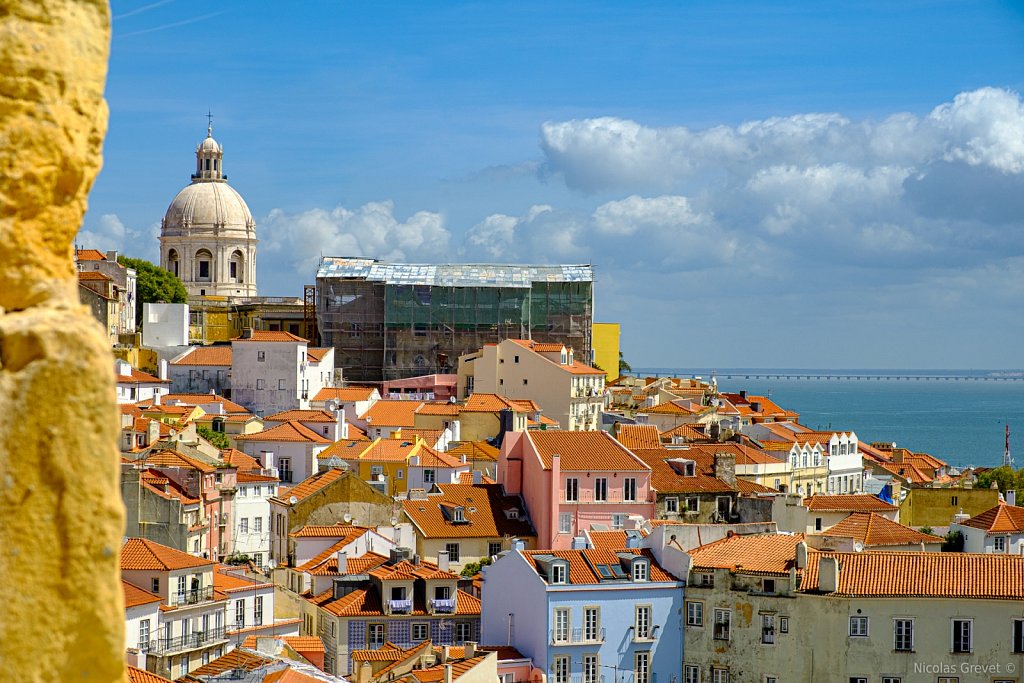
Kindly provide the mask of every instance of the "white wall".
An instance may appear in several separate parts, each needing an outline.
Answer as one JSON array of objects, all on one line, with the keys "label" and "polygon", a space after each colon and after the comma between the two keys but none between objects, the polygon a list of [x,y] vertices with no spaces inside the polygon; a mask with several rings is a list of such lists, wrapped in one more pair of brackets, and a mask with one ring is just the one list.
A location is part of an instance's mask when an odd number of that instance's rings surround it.
[{"label": "white wall", "polygon": [[143,307],[143,345],[151,348],[162,347],[187,346],[189,342],[189,306],[185,304],[145,303]]}]

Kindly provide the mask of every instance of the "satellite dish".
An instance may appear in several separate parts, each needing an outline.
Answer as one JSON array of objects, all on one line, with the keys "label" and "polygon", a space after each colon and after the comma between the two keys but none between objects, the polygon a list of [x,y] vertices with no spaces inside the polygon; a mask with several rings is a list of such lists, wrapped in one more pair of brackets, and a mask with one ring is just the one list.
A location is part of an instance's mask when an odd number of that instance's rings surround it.
[{"label": "satellite dish", "polygon": [[377,481],[380,482],[384,482],[385,480],[386,479],[384,474],[381,474],[377,475]]},{"label": "satellite dish", "polygon": [[352,519],[352,515],[347,513],[343,516],[343,518],[345,523],[351,523]]},{"label": "satellite dish", "polygon": [[294,495],[289,498],[289,502],[292,506],[293,505],[297,504],[298,500]]}]

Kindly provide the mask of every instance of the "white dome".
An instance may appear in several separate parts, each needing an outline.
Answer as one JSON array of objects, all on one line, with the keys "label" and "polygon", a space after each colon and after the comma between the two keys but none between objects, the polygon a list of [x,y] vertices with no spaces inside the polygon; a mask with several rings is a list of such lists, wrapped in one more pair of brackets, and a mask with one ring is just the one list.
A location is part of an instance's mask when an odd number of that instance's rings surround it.
[{"label": "white dome", "polygon": [[255,238],[255,222],[245,201],[232,187],[225,182],[196,181],[182,189],[173,200],[166,211],[161,232],[163,236],[180,235],[199,235],[216,231],[225,236],[232,232],[243,233],[237,236]]},{"label": "white dome", "polygon": [[200,151],[213,152],[218,153],[222,152],[222,147],[209,135],[203,141],[200,145]]}]

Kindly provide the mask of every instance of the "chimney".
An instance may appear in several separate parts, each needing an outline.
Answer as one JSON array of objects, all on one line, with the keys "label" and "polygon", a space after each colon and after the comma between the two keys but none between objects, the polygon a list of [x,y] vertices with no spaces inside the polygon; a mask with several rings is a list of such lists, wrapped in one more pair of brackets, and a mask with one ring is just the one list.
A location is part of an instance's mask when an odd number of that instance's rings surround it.
[{"label": "chimney", "polygon": [[[482,472],[478,470],[472,470],[472,481],[473,485],[477,485],[482,484]],[[1011,491],[1007,493],[1012,493]]]},{"label": "chimney", "polygon": [[1007,490],[1005,493],[1005,501],[1008,505],[1012,506],[1016,506],[1016,494],[1015,490]]},{"label": "chimney", "polygon": [[147,445],[152,444],[159,440],[159,421],[152,419],[147,423]]},{"label": "chimney", "polygon": [[441,648],[439,659],[439,663],[443,664],[447,664],[450,656],[450,647],[446,645]]},{"label": "chimney", "polygon": [[747,395],[747,391],[742,389],[739,393],[741,399],[746,400]]},{"label": "chimney", "polygon": [[761,411],[761,403],[756,401],[750,403],[750,408],[753,412],[758,413],[762,412]]},{"label": "chimney", "polygon": [[721,452],[714,455],[714,476],[734,489],[737,487],[737,483],[735,471],[735,454]]},{"label": "chimney", "polygon": [[260,454],[263,456],[263,465],[266,470],[271,470],[276,468],[275,456],[274,452],[270,451],[264,451]]},{"label": "chimney", "polygon": [[343,551],[338,551],[336,554],[338,570],[338,574],[347,574],[347,552]]},{"label": "chimney", "polygon": [[511,546],[512,546],[512,550],[517,551],[525,551],[525,542],[522,540],[517,538],[513,540]]},{"label": "chimney", "polygon": [[824,557],[819,560],[818,576],[819,574],[819,590],[824,593],[833,593],[838,591],[841,565],[836,557]]},{"label": "chimney", "polygon": [[363,661],[359,666],[357,672],[356,671],[355,683],[368,683],[372,677],[372,664],[368,661]]},{"label": "chimney", "polygon": [[449,559],[449,555],[448,551],[438,551],[438,560],[437,564],[440,571],[449,571],[450,564]]},{"label": "chimney", "polygon": [[117,250],[110,250],[105,253],[105,259],[112,262],[117,262]]},{"label": "chimney", "polygon": [[476,649],[477,643],[470,641],[466,641],[464,644],[464,659],[470,659],[476,656]]},{"label": "chimney", "polygon": [[[452,675],[452,666],[449,664],[445,664],[443,670],[443,683],[452,683],[453,678]],[[444,647],[447,649],[448,645]]]},{"label": "chimney", "polygon": [[160,359],[158,362],[158,375],[159,379],[164,380],[168,380],[168,361],[165,359]]},{"label": "chimney", "polygon": [[796,545],[796,569],[803,569],[807,567],[808,553],[808,549],[807,545],[803,540]]}]

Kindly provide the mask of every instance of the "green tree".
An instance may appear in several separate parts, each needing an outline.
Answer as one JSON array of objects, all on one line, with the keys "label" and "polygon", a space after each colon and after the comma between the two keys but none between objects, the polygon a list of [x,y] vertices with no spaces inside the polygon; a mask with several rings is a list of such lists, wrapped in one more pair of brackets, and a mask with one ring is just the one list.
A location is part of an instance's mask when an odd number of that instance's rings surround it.
[{"label": "green tree", "polygon": [[161,268],[146,260],[119,256],[118,261],[121,265],[135,269],[137,276],[136,309],[136,324],[142,324],[143,303],[187,303],[187,291],[179,278],[170,272]]},{"label": "green tree", "polygon": [[941,547],[941,552],[963,552],[965,542],[963,535],[959,530],[955,530],[946,534],[945,539]]},{"label": "green tree", "polygon": [[632,368],[630,364],[624,358],[623,352],[620,349],[619,356],[619,375],[632,372]]},{"label": "green tree", "polygon": [[206,426],[197,426],[197,434],[205,439],[214,446],[220,449],[225,449],[230,448],[230,443],[228,437],[224,434],[219,432],[215,432]]},{"label": "green tree", "polygon": [[478,562],[467,563],[463,568],[460,574],[465,577],[472,577],[479,573],[482,568],[491,564],[491,558],[485,557]]},{"label": "green tree", "polygon": [[1002,466],[990,469],[978,475],[976,488],[990,488],[992,483],[996,483],[1000,492],[1004,492],[1008,490],[1019,490],[1024,479],[1024,470],[1015,472],[1013,469],[1007,466]]},{"label": "green tree", "polygon": [[930,526],[925,526],[918,529],[919,532],[925,534],[930,535],[934,535],[933,532],[933,528]]}]

